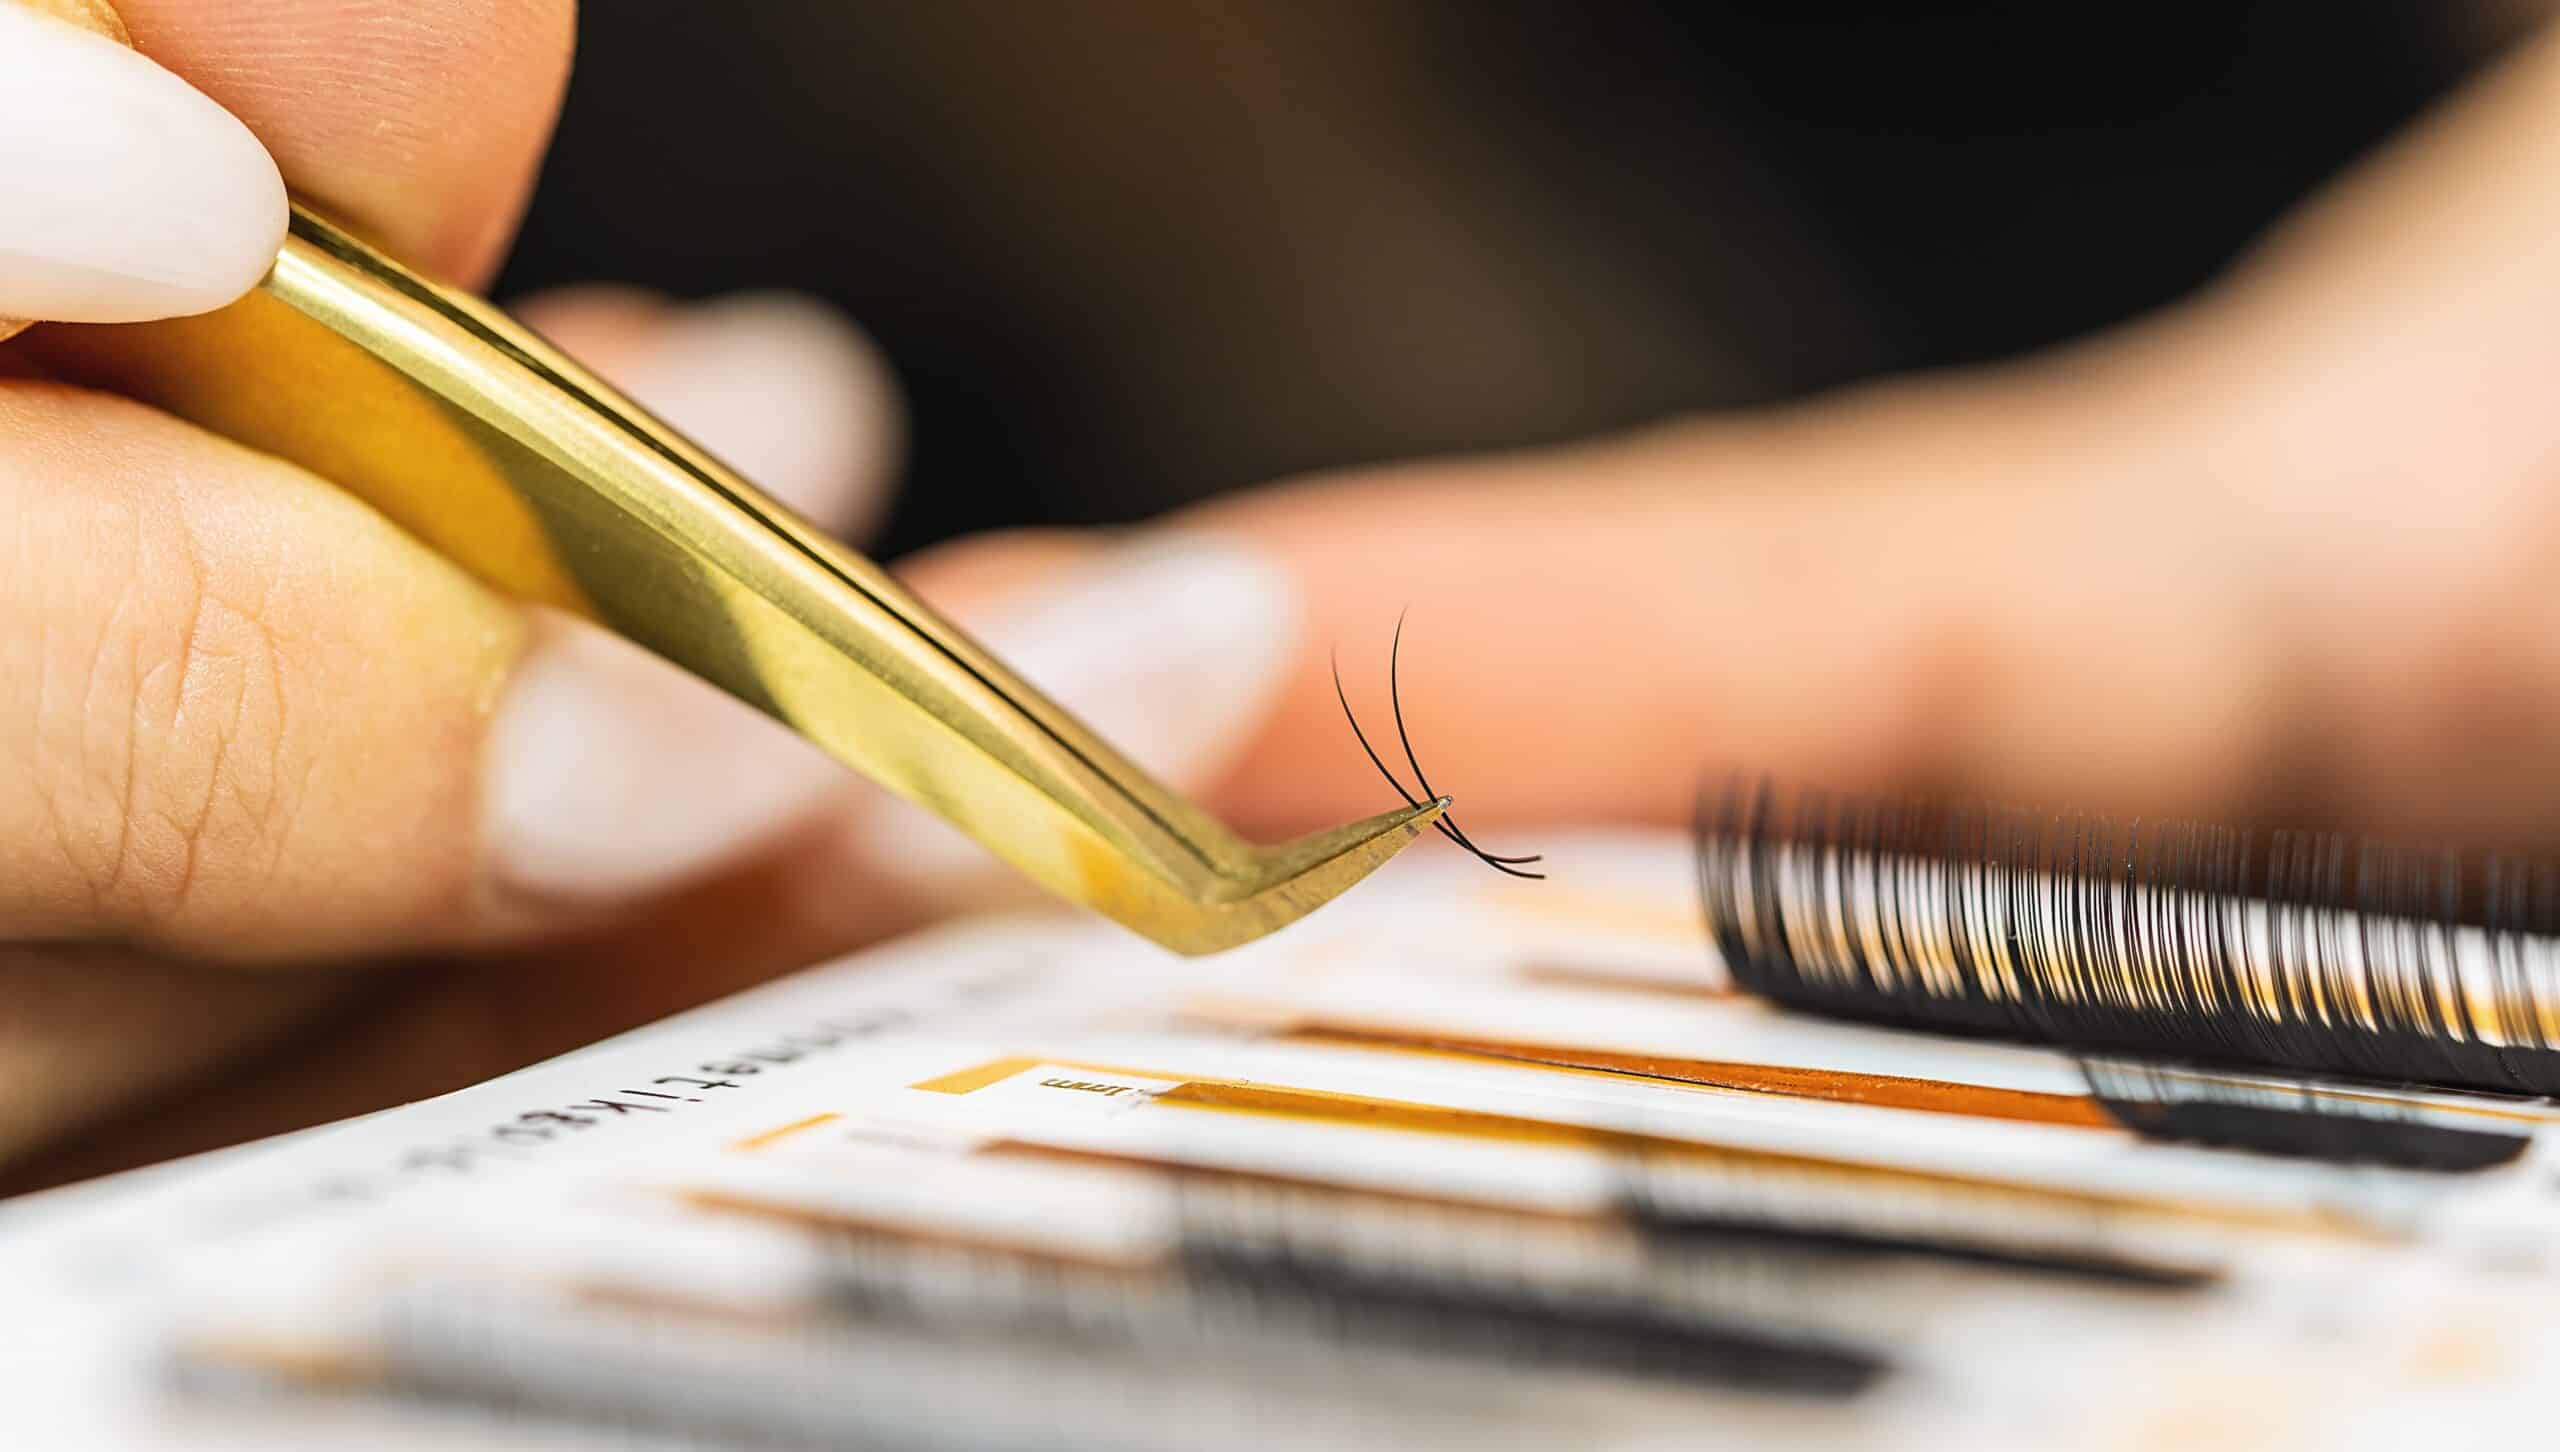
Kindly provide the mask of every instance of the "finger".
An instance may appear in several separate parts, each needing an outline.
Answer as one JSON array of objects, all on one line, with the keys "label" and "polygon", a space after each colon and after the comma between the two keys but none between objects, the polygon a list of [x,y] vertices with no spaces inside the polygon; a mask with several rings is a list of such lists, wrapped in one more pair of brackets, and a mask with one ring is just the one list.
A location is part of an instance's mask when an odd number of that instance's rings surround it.
[{"label": "finger", "polygon": [[792,825],[842,773],[783,729],[619,642],[561,620],[529,621],[341,492],[297,471],[121,401],[34,383],[0,387],[0,621],[0,874],[0,939],[114,941],[189,956],[266,960],[370,953],[546,932],[715,870]]},{"label": "finger", "polygon": [[2553,35],[2312,214],[2230,287],[2155,322],[2006,371],[1862,391],[1800,408],[1555,453],[1372,472],[1209,508],[1182,525],[1228,533],[1278,563],[1305,596],[1312,640],[1272,721],[1221,794],[1231,812],[1271,833],[1379,806],[1383,789],[1339,718],[1323,651],[1341,645],[1359,702],[1381,715],[1387,632],[1410,605],[1402,684],[1422,759],[1471,824],[1604,818],[1676,821],[1702,768],[1740,766],[1832,784],[2018,797],[2054,805],[2339,821],[2428,834],[2546,837],[2560,797],[2545,745],[2560,726],[2560,614],[2543,583],[2560,522],[2549,502],[2560,443],[2544,399],[2552,332],[2547,258],[2560,221],[2560,34]]},{"label": "finger", "polygon": [[[330,1118],[333,1105],[368,1108],[454,1086],[655,1017],[750,980],[810,960],[845,938],[811,938],[794,904],[826,904],[816,922],[841,923],[850,875],[835,878],[828,893],[789,891],[759,902],[754,874],[677,896],[672,908],[653,908],[633,933],[658,951],[649,961],[615,967],[593,953],[472,971],[532,975],[565,985],[531,1027],[499,1032],[512,1019],[489,997],[467,1004],[449,987],[417,1026],[428,1035],[398,1070],[337,1054],[347,1004],[385,989],[332,976],[240,978],[123,951],[55,947],[0,950],[0,991],[13,1006],[0,1049],[0,1163],[137,1103],[159,1104],[147,1123],[63,1148],[55,1176],[128,1164]],[[557,338],[733,456],[772,435],[819,440],[819,447],[765,449],[758,476],[786,499],[845,524],[876,508],[893,469],[896,411],[882,371],[852,329],[816,305],[775,298],[686,309],[634,294],[593,293],[539,300],[535,309]],[[585,804],[612,878],[651,883],[664,864],[723,859],[724,821],[756,838],[759,812],[793,816],[801,807],[751,766],[706,809],[688,809],[659,783],[622,774]],[[664,753],[716,739],[738,708],[628,651],[589,639],[563,647],[572,655],[604,653],[603,670]],[[162,1104],[161,1098],[257,1046],[295,1035],[303,1060],[329,1067],[283,1112],[239,1092]],[[697,926],[734,918],[724,907],[779,925],[762,940],[799,957],[744,951]],[[556,834],[582,808],[554,802],[530,830]],[[723,779],[692,760],[669,760],[663,774]],[[568,852],[570,872],[591,882],[600,864],[592,846],[583,862]],[[540,930],[552,914],[509,914],[526,931]],[[570,730],[578,755],[593,752],[592,733]],[[648,808],[661,807],[660,828],[632,825]],[[559,863],[562,849],[535,844],[541,860]],[[559,774],[536,770],[556,792]],[[486,925],[456,924],[465,938]]]},{"label": "finger", "polygon": [[[1996,508],[1973,509],[1924,480],[1951,452],[1921,407],[1833,404],[1824,415],[1755,426],[1693,427],[1550,453],[1438,462],[1319,481],[1213,506],[1181,521],[1184,532],[1217,537],[1287,582],[1301,626],[1268,716],[1216,785],[1214,801],[1243,828],[1264,836],[1302,831],[1377,809],[1391,795],[1357,746],[1335,699],[1330,660],[1339,649],[1354,702],[1383,724],[1388,635],[1409,608],[1399,684],[1418,754],[1469,821],[1670,820],[1683,811],[1700,768],[1714,759],[1870,781],[1954,768],[1921,760],[1909,726],[1943,707],[1911,700],[1958,666],[1952,646],[1920,652],[1918,642],[1974,633],[1986,658],[1999,654],[1992,637],[1949,618],[1970,597],[1961,582],[2014,577],[1986,566],[2030,530]],[[918,564],[920,573],[992,571],[1020,546],[1003,538],[966,542]]]},{"label": "finger", "polygon": [[[1861,394],[1758,420],[1684,426],[1603,445],[1489,461],[1445,461],[1284,489],[1199,511],[1179,525],[1265,559],[1298,594],[1305,631],[1269,717],[1209,800],[1244,829],[1269,838],[1328,824],[1393,803],[1340,716],[1327,656],[1339,646],[1356,706],[1382,730],[1388,637],[1408,609],[1399,681],[1418,756],[1474,833],[1535,822],[1683,820],[1702,772],[1738,769],[1849,789],[1910,790],[2104,810],[2279,818],[2469,836],[2531,835],[2560,808],[2560,787],[2540,748],[2560,726],[2560,617],[2522,563],[2484,575],[2483,563],[2548,550],[2553,522],[2508,514],[2478,519],[2462,564],[2371,603],[2360,559],[2395,559],[2412,534],[2402,514],[2258,518],[2239,498],[2282,452],[2272,440],[2243,450],[2220,418],[2189,432],[2163,410],[2181,370],[2130,377],[2119,360],[2085,358],[2062,377],[1965,380]],[[2396,481],[2402,511],[2433,509],[2424,477]],[[959,547],[983,571],[1012,546],[1000,538]],[[2373,425],[2348,413],[2331,422],[2342,433]]]},{"label": "finger", "polygon": [[[339,1015],[226,1078],[223,1093],[157,1104],[131,1121],[90,1134],[0,1183],[2,1195],[442,1093],[682,1010],[916,924],[1009,880],[974,844],[932,840],[942,824],[867,787],[740,871],[706,881],[536,956],[506,956],[400,975],[367,988],[360,1012]],[[1117,738],[1141,743],[1168,778],[1187,785],[1224,768],[1213,743],[1234,742],[1260,719],[1283,649],[1251,667],[1239,640],[1282,647],[1293,637],[1270,579],[1222,545],[1156,544],[1124,556],[1083,537],[1052,533],[920,572],[919,587],[1061,693],[1096,709]],[[1176,622],[1147,632],[1157,651],[1128,651],[1132,619]],[[1230,703],[1220,712],[1179,698],[1187,684],[1198,701]],[[1148,660],[1161,664],[1162,689],[1144,679]]]},{"label": "finger", "polygon": [[[1299,638],[1294,599],[1276,575],[1215,541],[1167,540],[1124,551],[1086,536],[1057,532],[1013,537],[1010,548],[921,561],[910,578],[934,605],[1167,782],[1192,791],[1219,781],[1266,714]],[[545,951],[541,977],[625,984],[625,988],[575,995],[587,1011],[544,1020],[610,1032],[709,998],[713,982],[745,983],[842,952],[955,910],[1038,902],[1038,894],[978,844],[922,810],[856,779],[830,794],[816,820],[742,871],[652,904],[645,913],[564,950]]]},{"label": "finger", "polygon": [[274,164],[245,127],[183,81],[111,38],[32,7],[0,0],[0,318],[121,322],[195,313],[224,305],[257,282],[273,261],[287,225],[285,194]]},{"label": "finger", "polygon": [[362,987],[343,980],[305,976],[208,974],[201,969],[116,949],[55,947],[0,947],[0,991],[11,1007],[0,1019],[0,1165],[11,1164],[225,1063],[249,1047],[279,1040]]},{"label": "finger", "polygon": [[[911,577],[932,603],[1177,788],[1197,790],[1221,778],[1266,713],[1298,635],[1294,600],[1277,577],[1216,542],[1165,541],[1122,552],[1084,535],[1057,532],[1014,537],[1011,549],[928,560]],[[1037,902],[1037,894],[981,847],[931,815],[865,782],[850,780],[828,795],[814,820],[740,870],[663,899],[576,943],[543,950],[540,963],[502,979],[576,985],[537,1018],[542,1034],[602,1035],[677,1011],[724,991],[858,947],[955,910]],[[512,1045],[527,1054],[556,1051],[582,1039]]]},{"label": "finger", "polygon": [[271,152],[289,185],[412,264],[468,287],[489,277],[524,205],[564,89],[574,35],[572,0],[258,0],[117,0],[116,6],[140,51],[192,83],[247,125]]},{"label": "finger", "polygon": [[[1085,722],[1136,763],[1179,790],[1199,790],[1221,778],[1270,708],[1301,640],[1299,601],[1286,580],[1263,559],[1217,538],[1173,532],[1123,544],[1053,532],[1009,537],[1003,551],[942,551],[901,569],[917,589],[1058,705]],[[869,792],[859,792],[837,813],[851,858],[893,891],[936,910],[1037,900],[1029,886],[1001,869],[985,849],[938,820]]]},{"label": "finger", "polygon": [[[496,798],[492,830],[521,877],[573,898],[612,895],[687,876],[714,850],[723,863],[823,804],[840,774],[813,768],[798,743],[775,747],[768,727],[726,700],[589,631],[558,635],[556,654],[578,664],[565,672],[535,669],[498,737],[506,759],[559,757],[562,769],[534,765],[517,774],[537,789]],[[630,289],[583,288],[526,300],[518,311],[564,346],[723,456],[785,502],[838,531],[865,531],[886,507],[900,445],[900,410],[888,371],[853,327],[821,303],[772,293],[683,306]],[[592,715],[648,724],[619,772],[566,766],[587,757]],[[705,774],[700,763],[734,753],[743,765],[728,774]],[[635,815],[631,802],[655,796],[667,809]],[[687,777],[704,783],[688,800],[669,783]]]},{"label": "finger", "polygon": [[[1313,637],[1341,648],[1355,706],[1384,722],[1388,633],[1409,606],[1398,681],[1419,758],[1469,823],[1681,819],[1701,772],[1723,765],[1849,787],[2024,795],[2101,805],[2227,795],[2264,762],[2263,684],[2283,679],[2249,591],[2221,589],[2184,544],[2185,519],[2151,527],[2158,496],[2112,488],[2049,441],[2070,438],[2032,401],[1956,387],[1918,398],[1849,398],[1779,420],[1676,429],[1604,446],[1476,465],[1453,463],[1278,494],[1209,513],[1196,526],[1235,531],[1275,557],[1308,595]],[[1382,787],[1345,726],[1326,660],[1311,653],[1223,796],[1242,819],[1281,830],[1377,805]],[[2147,466],[2125,453],[2107,462],[2137,484]],[[2105,565],[2076,574],[2058,563],[2099,552]]]},{"label": "finger", "polygon": [[[25,1010],[8,1018],[0,1047],[0,1198],[356,1115],[458,1089],[715,999],[923,921],[924,904],[874,888],[837,833],[820,829],[740,872],[662,899],[604,933],[527,957],[503,956],[427,964],[376,976],[215,974],[127,954],[0,950],[0,991]],[[184,1093],[184,1085],[219,1067],[220,1093]]]},{"label": "finger", "polygon": [[[759,897],[755,874],[677,896],[671,908],[653,908],[633,932],[656,956],[624,964],[596,953],[441,971],[407,1008],[405,1054],[397,1065],[369,1060],[345,1007],[394,990],[336,978],[237,978],[124,952],[44,947],[0,952],[14,1035],[45,1050],[0,1053],[13,1114],[0,1115],[0,1162],[138,1103],[156,1106],[143,1123],[68,1143],[29,1186],[224,1143],[459,1085],[646,1020],[819,955],[818,940],[780,925],[761,939],[798,957],[743,951],[711,924],[740,920],[787,925],[843,922],[850,875],[815,893],[819,863],[803,852],[804,888]],[[634,298],[599,297],[544,309],[545,326],[732,454],[767,431],[839,440],[836,448],[773,451],[761,476],[780,493],[843,519],[862,507],[864,491],[885,491],[896,412],[847,327],[784,302],[693,312]],[[587,763],[615,727],[514,727],[536,759],[562,741],[585,771],[531,770],[552,796],[529,824],[531,860],[582,881],[656,883],[691,860],[717,866],[737,831],[759,835],[758,812],[795,815],[802,806],[752,765],[755,741],[739,749],[747,767],[707,774],[687,749],[711,751],[739,708],[627,650],[556,624],[569,657],[591,656],[647,749],[622,751],[659,769],[600,773]],[[287,1034],[309,1078],[282,1105],[228,1080],[223,1095],[164,1102],[173,1089]],[[721,782],[709,807],[687,803],[650,775]],[[558,914],[509,912],[499,930],[541,931]],[[487,919],[464,913],[447,930],[465,940],[491,930]],[[715,373],[755,403],[721,408],[741,395],[698,381]],[[548,985],[537,1005],[519,996],[533,976]],[[562,673],[537,654],[527,672],[538,679]],[[500,697],[515,704],[547,694],[539,684]],[[564,830],[585,846],[584,856],[558,843]],[[505,826],[482,828],[484,855]],[[396,950],[405,940],[388,935],[369,946]],[[567,915],[592,932],[590,916],[572,907]],[[606,783],[575,794],[563,782]],[[823,915],[787,910],[824,903]],[[259,951],[254,934],[235,947]]]},{"label": "finger", "polygon": [[[1385,636],[1407,604],[1403,692],[1422,758],[1467,821],[1682,820],[1702,772],[1739,769],[1837,787],[2011,800],[2062,808],[2282,821],[2503,840],[2547,831],[2560,791],[2539,744],[2560,728],[2560,617],[2528,568],[2488,566],[2514,548],[2500,534],[2552,541],[2550,517],[2483,518],[2458,563],[2369,598],[2432,506],[2425,475],[2389,481],[2389,504],[2296,516],[2243,503],[2283,462],[2280,441],[2189,435],[2158,406],[2159,390],[2126,381],[2083,398],[1965,382],[1912,397],[1846,398],[1778,421],[1688,428],[1600,450],[1524,462],[1539,478],[1460,468],[1409,475],[1355,497],[1271,497],[1214,516],[1280,558],[1312,599],[1313,632],[1367,667],[1366,710],[1382,713]],[[1278,827],[1379,800],[1315,660],[1306,660],[1271,727],[1227,788],[1232,811]],[[2331,420],[2340,433],[2373,426],[2350,413]]]},{"label": "finger", "polygon": [[[87,977],[73,976],[68,959],[41,969],[43,983],[65,989],[73,1030],[56,1041],[31,1031],[32,1056],[16,1060],[16,1037],[0,1045],[0,1084],[42,1090],[38,1074],[58,1076],[70,1086],[0,1120],[0,1199],[374,1111],[459,1089],[758,981],[736,970],[737,959],[714,941],[687,975],[669,974],[635,983],[626,966],[599,956],[564,964],[491,961],[443,963],[367,978],[212,975],[145,961],[131,966],[91,961]],[[305,998],[274,1032],[250,1014],[260,995]],[[189,1092],[185,1086],[219,1065],[219,1092]],[[190,1034],[186,1015],[201,1006],[210,1034]],[[14,983],[0,966],[0,988]]]},{"label": "finger", "polygon": [[873,531],[892,497],[903,448],[903,411],[894,377],[870,341],[836,310],[813,298],[783,293],[748,294],[684,305],[635,289],[593,286],[563,289],[519,300],[511,311],[687,435],[718,440],[722,459],[775,497],[841,537],[860,540]]}]

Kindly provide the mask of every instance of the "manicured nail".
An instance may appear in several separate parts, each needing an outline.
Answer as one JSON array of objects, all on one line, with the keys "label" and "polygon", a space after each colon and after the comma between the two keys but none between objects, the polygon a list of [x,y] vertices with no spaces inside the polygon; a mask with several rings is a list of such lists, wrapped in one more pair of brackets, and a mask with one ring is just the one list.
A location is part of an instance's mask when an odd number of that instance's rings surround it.
[{"label": "manicured nail", "polygon": [[888,368],[860,332],[832,308],[815,300],[782,292],[732,296],[679,309],[646,347],[608,370],[613,382],[766,491],[830,530],[860,537],[885,508],[902,443],[896,384]]},{"label": "manicured nail", "polygon": [[997,614],[977,633],[1000,657],[1148,770],[1170,781],[1200,783],[1242,749],[1276,697],[1301,636],[1301,608],[1293,582],[1279,566],[1240,541],[1207,534],[1167,536],[1128,545],[1047,591]]},{"label": "manicured nail", "polygon": [[809,815],[846,781],[844,770],[787,729],[620,639],[581,623],[548,622],[501,699],[487,751],[484,847],[493,877],[508,889],[555,902],[612,902],[662,890],[739,861]]},{"label": "manicured nail", "polygon": [[232,301],[265,275],[283,240],[287,218],[286,193],[273,161],[244,125],[173,74],[114,40],[19,4],[0,3],[0,317],[123,323],[207,311]]},{"label": "manicured nail", "polygon": [[[1122,547],[1029,600],[1009,605],[983,622],[963,620],[989,649],[1148,771],[1180,789],[1196,789],[1213,782],[1259,730],[1284,685],[1303,633],[1302,605],[1293,581],[1281,567],[1242,542],[1210,534],[1173,534]],[[865,855],[923,880],[983,870],[988,854],[945,825],[915,809],[863,813],[855,827]]]}]

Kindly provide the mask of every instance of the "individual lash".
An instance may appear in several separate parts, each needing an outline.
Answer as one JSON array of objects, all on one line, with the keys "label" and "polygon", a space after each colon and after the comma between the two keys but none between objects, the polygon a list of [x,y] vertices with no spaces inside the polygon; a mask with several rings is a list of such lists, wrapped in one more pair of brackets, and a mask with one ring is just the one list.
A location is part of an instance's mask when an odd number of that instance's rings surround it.
[{"label": "individual lash", "polygon": [[[1421,794],[1410,792],[1370,742],[1347,698],[1337,651],[1330,660],[1337,699],[1361,749],[1379,773],[1411,808],[1438,797],[1419,763],[1405,723],[1398,679],[1401,636],[1406,617],[1400,614],[1391,644],[1389,680],[1390,702],[1398,739]],[[1526,870],[1527,865],[1542,861],[1541,855],[1513,856],[1496,855],[1479,846],[1444,812],[1433,824],[1435,829],[1457,846],[1498,871],[1524,879],[1543,880],[1546,874]]]}]

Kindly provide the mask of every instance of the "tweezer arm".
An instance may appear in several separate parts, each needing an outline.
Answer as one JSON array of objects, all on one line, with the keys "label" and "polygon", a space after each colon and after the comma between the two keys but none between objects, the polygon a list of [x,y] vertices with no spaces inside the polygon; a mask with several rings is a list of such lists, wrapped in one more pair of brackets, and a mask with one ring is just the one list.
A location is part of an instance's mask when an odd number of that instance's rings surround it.
[{"label": "tweezer arm", "polygon": [[[65,375],[125,392],[333,480],[501,591],[585,615],[780,719],[850,767],[940,814],[1058,896],[1092,907],[1178,952],[1213,952],[1271,932],[1338,895],[1412,840],[1446,805],[1431,802],[1274,847],[1255,847],[1145,773],[907,593],[879,567],[809,526],[493,307],[420,278],[299,206],[285,247],[261,289],[216,314],[144,325],[40,328],[28,339]],[[1130,621],[1129,650],[1147,649],[1146,621]]]}]

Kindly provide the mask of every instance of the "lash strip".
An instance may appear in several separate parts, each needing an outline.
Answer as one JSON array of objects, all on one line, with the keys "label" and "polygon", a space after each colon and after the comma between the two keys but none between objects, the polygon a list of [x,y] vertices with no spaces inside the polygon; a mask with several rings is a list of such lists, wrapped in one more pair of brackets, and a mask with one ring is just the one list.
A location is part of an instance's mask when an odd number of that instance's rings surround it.
[{"label": "lash strip", "polygon": [[2560,1093],[2560,871],[2507,857],[2467,859],[2328,834],[2219,828],[1842,798],[1739,782],[1699,795],[1697,873],[1707,930],[1739,985],[1789,1006],[1870,1021],[2391,1081],[2535,1094]]},{"label": "lash strip", "polygon": [[1095,1346],[1225,1348],[1245,1360],[1290,1346],[1321,1353],[1421,1349],[1459,1363],[1545,1370],[1576,1369],[1698,1386],[1736,1386],[1821,1396],[1853,1394],[1888,1371],[1882,1353],[1812,1324],[1786,1292],[1817,1279],[1801,1257],[1729,1255],[1686,1276],[1649,1277],[1614,1254],[1605,1223],[1572,1231],[1504,1211],[1415,1206],[1345,1191],[1262,1185],[1189,1175],[1175,1177],[1174,1232],[1161,1259],[1141,1265],[1092,1265],[1015,1247],[931,1245],[899,1233],[842,1226],[829,1234],[836,1303],[850,1313],[949,1329],[984,1327],[1068,1335]]},{"label": "lash strip", "polygon": [[2337,1090],[2307,1081],[2253,1083],[2164,1064],[2082,1055],[2079,1065],[2093,1098],[2118,1124],[2148,1139],[2245,1150],[2283,1157],[2451,1173],[2478,1171],[2516,1162],[2534,1142],[2531,1126],[2497,1127],[2487,1122],[2463,1123],[2410,1102]]}]

